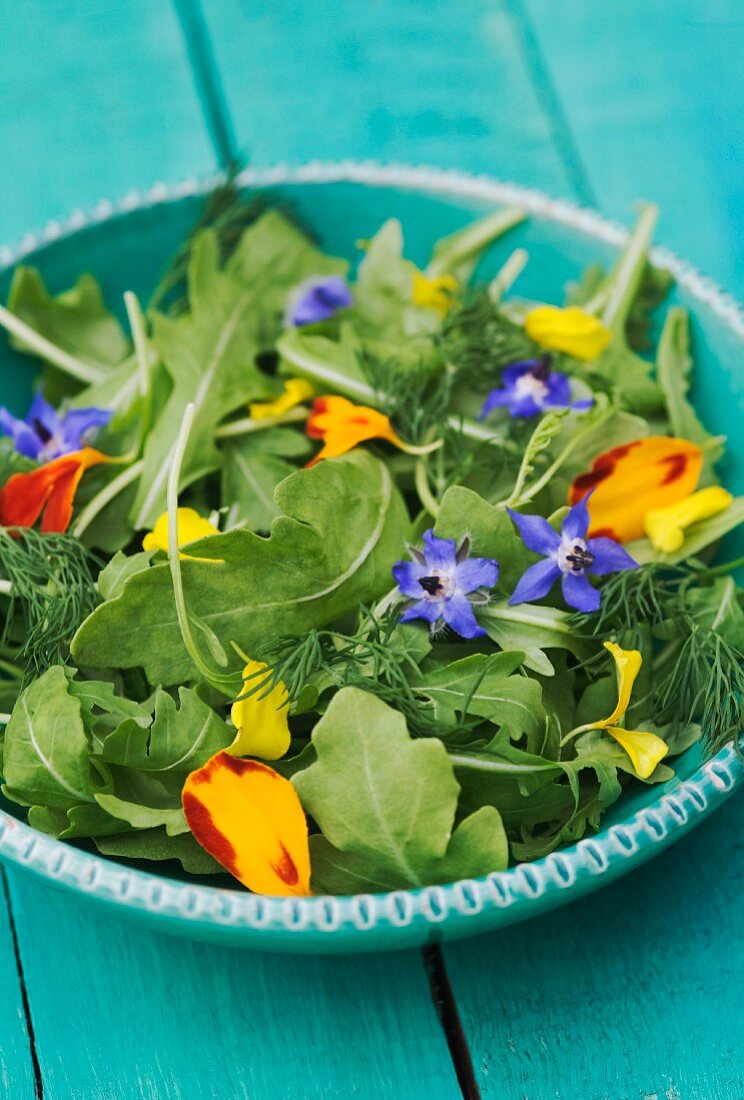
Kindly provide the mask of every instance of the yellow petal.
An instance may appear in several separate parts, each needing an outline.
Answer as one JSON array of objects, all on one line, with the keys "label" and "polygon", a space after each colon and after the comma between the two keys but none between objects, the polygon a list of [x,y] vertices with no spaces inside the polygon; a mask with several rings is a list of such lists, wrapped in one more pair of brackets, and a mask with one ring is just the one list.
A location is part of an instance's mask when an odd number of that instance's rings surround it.
[{"label": "yellow petal", "polygon": [[241,760],[222,750],[203,766],[189,775],[184,786],[182,800],[186,821],[199,844],[236,878],[255,893],[278,896],[308,896],[310,892],[310,864],[307,821],[293,784],[259,761]]},{"label": "yellow petal", "polygon": [[621,746],[628,755],[639,778],[646,779],[651,776],[659,762],[668,754],[669,747],[661,738],[651,732],[631,731],[615,727],[607,727],[606,732],[612,736]]},{"label": "yellow petal", "polygon": [[314,389],[311,383],[304,379],[295,378],[286,380],[283,392],[273,401],[253,403],[248,406],[251,419],[262,419],[279,417],[284,413],[311,397],[314,393]]},{"label": "yellow petal", "polygon": [[[264,688],[233,703],[231,711],[232,721],[237,730],[236,738],[227,751],[236,756],[253,756],[268,760],[276,760],[285,755],[290,745],[290,732],[288,722],[286,686],[280,681],[264,696]],[[265,664],[249,660],[243,671],[243,691],[249,690],[261,682],[259,674],[268,668]]]},{"label": "yellow petal", "polygon": [[642,537],[644,533],[644,517],[649,511],[664,508],[685,498],[696,489],[702,467],[702,450],[692,441],[661,436],[649,436],[611,449],[596,457],[589,471],[575,478],[569,490],[568,502],[571,506],[592,492],[588,505],[591,520],[590,537],[607,536],[624,543]]},{"label": "yellow petal", "polygon": [[[179,548],[187,544],[209,536],[219,534],[219,530],[208,520],[201,516],[192,508],[178,507],[177,512],[177,518],[178,542]],[[143,539],[143,549],[147,551],[156,550],[168,551],[169,544],[168,533],[168,515],[167,510],[159,516],[151,532],[147,533]],[[187,558],[189,555],[179,554],[180,559]]]},{"label": "yellow petal", "polygon": [[684,540],[684,531],[693,524],[716,515],[728,508],[733,500],[733,496],[721,487],[710,487],[698,491],[683,499],[664,508],[649,510],[644,517],[644,528],[655,550],[665,553],[674,553],[682,547]]},{"label": "yellow petal", "polygon": [[604,646],[610,653],[615,661],[618,683],[618,701],[616,707],[608,718],[593,724],[595,728],[608,728],[618,721],[628,708],[633,687],[642,664],[642,654],[637,650],[625,650],[613,642],[605,642]]},{"label": "yellow petal", "polygon": [[542,346],[565,353],[581,360],[593,360],[610,344],[611,332],[597,318],[577,307],[560,308],[548,305],[538,307],[529,312],[525,319],[525,331],[530,338]]},{"label": "yellow petal", "polygon": [[445,275],[434,277],[429,277],[415,269],[412,278],[412,296],[413,304],[421,308],[426,308],[434,310],[444,317],[451,308],[455,294],[458,288],[457,280],[451,275]]}]

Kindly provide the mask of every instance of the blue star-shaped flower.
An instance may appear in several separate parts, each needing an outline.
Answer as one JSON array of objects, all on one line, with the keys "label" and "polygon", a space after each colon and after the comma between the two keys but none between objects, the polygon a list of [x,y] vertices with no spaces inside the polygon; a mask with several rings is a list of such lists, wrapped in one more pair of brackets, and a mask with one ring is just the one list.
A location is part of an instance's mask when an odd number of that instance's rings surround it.
[{"label": "blue star-shaped flower", "polygon": [[108,423],[112,416],[112,411],[98,408],[71,409],[60,415],[39,393],[35,396],[25,419],[16,418],[4,407],[0,407],[0,432],[11,436],[18,453],[42,463],[81,449],[95,432]]},{"label": "blue star-shaped flower", "polygon": [[499,570],[497,561],[490,559],[469,557],[470,541],[467,537],[457,549],[454,540],[436,538],[430,528],[423,535],[423,552],[409,546],[412,561],[400,561],[394,565],[392,572],[402,595],[413,601],[400,618],[403,623],[419,618],[429,622],[433,633],[442,620],[464,639],[484,636],[487,632],[477,624],[472,603],[488,603],[488,594],[484,590],[493,586],[497,581]]},{"label": "blue star-shaped flower", "polygon": [[341,276],[314,276],[300,283],[290,294],[285,315],[285,326],[301,326],[320,322],[332,318],[339,309],[350,307],[353,303],[353,298],[346,282]]},{"label": "blue star-shaped flower", "polygon": [[551,370],[551,355],[544,355],[539,358],[515,363],[503,369],[502,376],[504,386],[491,391],[486,398],[481,411],[481,419],[485,419],[496,407],[507,407],[512,418],[528,418],[546,411],[566,408],[581,411],[589,409],[593,403],[592,399],[572,401],[569,376]]},{"label": "blue star-shaped flower", "polygon": [[535,552],[544,555],[544,559],[530,566],[521,577],[509,601],[512,605],[541,599],[549,592],[556,580],[561,578],[563,596],[568,605],[584,613],[598,611],[601,601],[601,593],[587,579],[587,573],[600,576],[623,570],[637,568],[638,564],[619,543],[608,537],[587,538],[590,521],[587,505],[589,495],[571,508],[563,522],[560,536],[542,516],[519,514],[511,509],[507,509],[526,546]]}]

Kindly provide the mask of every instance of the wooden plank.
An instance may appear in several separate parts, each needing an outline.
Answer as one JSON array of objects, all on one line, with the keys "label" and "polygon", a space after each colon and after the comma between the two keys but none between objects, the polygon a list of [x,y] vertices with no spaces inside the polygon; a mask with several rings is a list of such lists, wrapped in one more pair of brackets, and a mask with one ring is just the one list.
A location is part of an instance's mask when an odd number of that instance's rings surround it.
[{"label": "wooden plank", "polygon": [[10,912],[4,887],[4,878],[0,874],[0,991],[0,1100],[31,1100],[35,1094],[34,1071],[31,1042],[23,999]]},{"label": "wooden plank", "polygon": [[78,207],[88,207],[103,197],[116,199],[132,188],[147,188],[160,179],[176,179],[213,170],[214,160],[194,87],[179,25],[170,4],[138,0],[119,0],[113,4],[102,4],[96,0],[26,0],[2,18],[2,87],[0,91],[0,138],[2,145],[2,170],[0,174],[0,241],[8,241]]},{"label": "wooden plank", "polygon": [[740,295],[744,289],[744,193],[741,187],[741,166],[744,155],[744,82],[741,75],[741,58],[744,53],[744,25],[740,0],[683,0],[653,4],[640,0],[589,6],[585,0],[512,0],[510,6],[519,10],[534,33],[547,66],[540,79],[553,85],[570,125],[576,146],[602,210],[627,222],[635,199],[646,198],[661,204],[659,239]]},{"label": "wooden plank", "polygon": [[51,890],[18,872],[9,875],[46,1096],[55,1100],[237,1100],[244,1097],[253,1100],[402,1100],[459,1100],[461,1095],[429,994],[419,953],[352,958],[260,956],[157,935],[145,928],[96,913],[78,899]]},{"label": "wooden plank", "polygon": [[742,804],[735,798],[685,841],[625,879],[564,909],[475,942],[451,945],[445,953],[483,1100],[642,1100],[738,1100],[744,1093],[744,1065],[741,1054],[744,1029],[740,1003],[744,974],[744,910],[741,894],[744,854],[740,839]]},{"label": "wooden plank", "polygon": [[539,178],[548,188],[565,192],[568,183],[564,164],[550,142],[550,129],[520,58],[513,21],[503,7],[488,0],[408,0],[404,3],[383,2],[340,4],[335,0],[273,0],[272,4],[248,3],[243,0],[212,0],[204,7],[239,141],[253,163],[261,166],[281,160],[371,158],[490,172],[528,184]]}]

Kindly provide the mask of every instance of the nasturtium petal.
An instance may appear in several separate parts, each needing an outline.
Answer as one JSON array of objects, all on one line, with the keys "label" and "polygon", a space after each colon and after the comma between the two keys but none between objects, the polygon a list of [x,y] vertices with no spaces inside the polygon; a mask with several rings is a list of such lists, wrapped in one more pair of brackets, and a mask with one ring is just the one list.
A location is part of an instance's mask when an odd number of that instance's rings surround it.
[{"label": "nasturtium petal", "polygon": [[588,361],[596,358],[611,342],[611,332],[599,319],[575,306],[564,308],[548,305],[537,307],[530,311],[525,318],[525,331],[530,338],[542,346],[565,353],[575,358]]},{"label": "nasturtium petal", "polygon": [[247,888],[258,894],[278,896],[308,896],[310,892],[310,864],[307,821],[299,799],[291,783],[267,766],[257,761],[240,759],[222,750],[188,777],[184,786],[182,798],[185,817],[191,831],[201,846]]},{"label": "nasturtium petal", "polygon": [[[289,750],[291,737],[288,722],[286,686],[280,680],[266,695],[264,687],[234,702],[231,709],[231,719],[237,730],[236,738],[228,750],[234,756],[254,756],[268,760],[278,760]],[[261,662],[249,661],[243,671],[243,692],[249,691],[261,682],[261,673],[268,671],[267,666]]]},{"label": "nasturtium petal", "polygon": [[729,492],[719,486],[712,486],[696,492],[674,504],[647,512],[644,517],[645,531],[655,550],[664,553],[674,553],[680,549],[684,543],[685,531],[691,525],[719,514],[729,508],[734,498]]},{"label": "nasturtium petal", "polygon": [[592,492],[588,505],[591,521],[589,537],[607,536],[619,542],[627,542],[644,536],[644,520],[646,513],[675,503],[690,495],[698,485],[704,456],[700,447],[688,440],[659,436],[648,436],[608,450],[595,458],[590,469],[574,479],[569,489],[568,502],[572,506]]},{"label": "nasturtium petal", "polygon": [[641,731],[630,731],[615,727],[606,727],[606,732],[616,740],[628,755],[639,778],[647,779],[651,776],[659,762],[669,753],[669,747],[665,741],[655,734]]},{"label": "nasturtium petal", "polygon": [[[177,519],[178,541],[179,548],[185,545],[210,536],[219,534],[218,528],[192,508],[180,507],[177,510]],[[143,550],[148,551],[160,550],[167,552],[169,547],[168,524],[168,515],[167,511],[160,515],[154,525],[153,530],[145,535],[142,542]],[[178,556],[183,559],[189,556],[182,553]]]},{"label": "nasturtium petal", "polygon": [[41,530],[45,533],[65,533],[72,517],[75,493],[85,471],[92,466],[112,460],[93,448],[85,447],[80,450],[66,454],[32,471],[12,475],[0,492],[0,523],[4,526],[32,527],[41,515]]}]

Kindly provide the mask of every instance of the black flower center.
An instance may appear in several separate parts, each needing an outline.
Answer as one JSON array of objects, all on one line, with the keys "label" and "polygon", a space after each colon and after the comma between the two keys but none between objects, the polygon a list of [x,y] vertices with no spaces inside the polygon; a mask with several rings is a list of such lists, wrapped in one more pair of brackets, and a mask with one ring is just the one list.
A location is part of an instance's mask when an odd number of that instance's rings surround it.
[{"label": "black flower center", "polygon": [[532,377],[544,383],[547,382],[551,372],[551,357],[548,353],[538,359],[530,371]]},{"label": "black flower center", "polygon": [[429,595],[434,596],[443,590],[444,587],[440,578],[440,577],[431,575],[419,578],[419,583],[422,589]]},{"label": "black flower center", "polygon": [[33,428],[40,440],[45,444],[51,440],[52,434],[38,418],[34,417],[32,423]]},{"label": "black flower center", "polygon": [[588,568],[593,564],[594,556],[587,548],[577,544],[572,547],[572,552],[565,555],[565,560],[570,563],[573,572],[579,573]]}]

